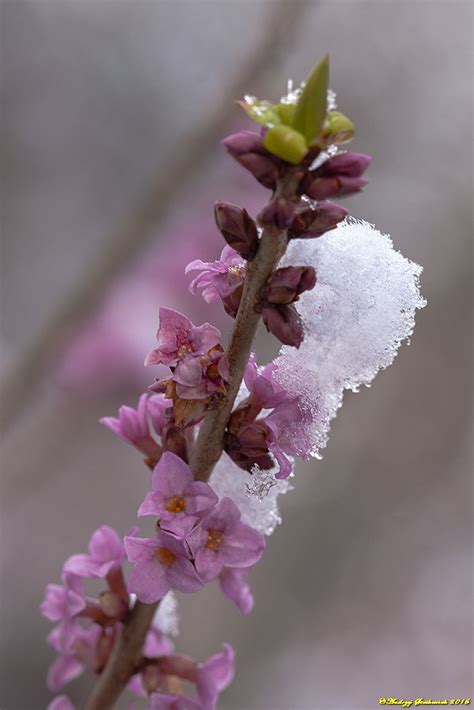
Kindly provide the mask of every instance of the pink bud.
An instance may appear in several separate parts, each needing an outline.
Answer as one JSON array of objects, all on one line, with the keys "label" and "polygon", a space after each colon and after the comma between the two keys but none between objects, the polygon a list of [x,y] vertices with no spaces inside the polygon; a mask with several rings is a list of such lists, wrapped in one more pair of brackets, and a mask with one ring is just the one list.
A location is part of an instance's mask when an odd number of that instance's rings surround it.
[{"label": "pink bud", "polygon": [[371,156],[364,154],[353,152],[339,153],[327,160],[315,171],[324,176],[336,175],[350,177],[360,177],[370,165],[372,161]]},{"label": "pink bud", "polygon": [[272,273],[268,280],[262,296],[263,301],[267,304],[278,305],[290,304],[297,300],[300,294],[315,287],[316,281],[316,273],[314,268],[305,266],[297,267],[291,266],[278,269]]},{"label": "pink bud", "polygon": [[278,175],[282,162],[266,150],[263,145],[263,137],[255,133],[248,131],[243,131],[226,137],[222,142],[232,157],[250,172],[261,184],[270,189],[274,189]]},{"label": "pink bud", "polygon": [[318,237],[330,230],[335,228],[346,216],[349,212],[345,208],[329,201],[322,201],[316,207],[306,206],[295,215],[291,223],[288,234],[289,238],[309,238]]},{"label": "pink bud", "polygon": [[280,340],[284,344],[299,348],[303,340],[303,326],[299,315],[293,305],[280,305],[264,308],[263,313],[263,321],[268,330]]},{"label": "pink bud", "polygon": [[254,258],[258,248],[258,232],[255,222],[250,216],[246,210],[237,206],[228,203],[217,201],[214,206],[214,211],[216,223],[223,236],[227,243],[245,259],[250,260]]},{"label": "pink bud", "polygon": [[257,218],[258,223],[263,227],[271,230],[278,231],[286,229],[292,220],[294,213],[294,207],[292,203],[284,198],[279,198],[272,201],[262,209]]},{"label": "pink bud", "polygon": [[358,192],[369,182],[361,176],[370,164],[372,159],[369,155],[351,152],[339,154],[327,160],[319,167],[306,175],[301,184],[301,189],[311,198],[317,200],[323,200],[329,197],[340,197]]}]

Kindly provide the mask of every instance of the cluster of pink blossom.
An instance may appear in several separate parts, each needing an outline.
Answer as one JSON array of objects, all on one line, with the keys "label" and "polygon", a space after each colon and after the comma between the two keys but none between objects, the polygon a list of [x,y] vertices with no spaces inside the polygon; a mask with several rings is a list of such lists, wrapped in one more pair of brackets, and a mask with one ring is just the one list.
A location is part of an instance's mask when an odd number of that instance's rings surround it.
[{"label": "cluster of pink blossom", "polygon": [[[326,109],[327,60],[317,67],[318,83],[310,79],[297,104],[281,103],[255,115],[272,115],[262,134],[242,132],[223,141],[230,154],[274,194],[255,220],[242,208],[221,202],[215,204],[215,221],[226,243],[218,262],[192,261],[185,271],[199,272],[189,287],[194,294],[201,288],[206,302],[221,301],[227,313],[235,319],[242,364],[238,372],[232,347],[225,353],[219,330],[208,322],[196,327],[187,317],[169,308],[160,308],[156,347],[148,354],[144,364],[166,366],[170,372],[149,387],[153,394],[142,394],[137,409],[121,406],[117,418],[106,418],[101,421],[122,440],[138,449],[152,473],[149,490],[138,510],[138,516],[156,517],[155,535],[141,538],[133,528],[122,541],[113,530],[104,525],[92,535],[88,554],[71,556],[64,565],[61,585],[48,585],[41,612],[57,625],[47,639],[58,655],[49,672],[48,685],[54,692],[87,668],[101,675],[137,604],[155,605],[172,590],[193,594],[215,579],[224,593],[245,614],[251,610],[254,602],[245,577],[262,556],[266,545],[262,533],[241,520],[241,512],[231,494],[218,497],[208,481],[215,459],[198,475],[191,462],[207,417],[221,411],[228,411],[218,441],[218,454],[250,474],[276,469],[275,479],[291,476],[294,456],[307,457],[311,452],[311,416],[296,395],[282,385],[275,362],[259,368],[249,346],[260,318],[283,345],[299,348],[305,337],[305,326],[295,306],[301,295],[317,286],[315,266],[277,266],[291,240],[317,238],[338,226],[348,211],[326,199],[358,192],[366,182],[361,176],[371,161],[368,156],[347,152],[327,158],[323,148],[348,140],[350,121]],[[202,663],[174,653],[173,645],[155,623],[146,634],[141,657],[128,671],[128,689],[139,695],[148,696],[150,709],[212,710],[233,675],[233,653],[231,647]],[[85,597],[84,582],[90,579],[104,580],[108,587],[96,598]],[[69,700],[62,695],[49,706],[55,710],[72,707]],[[313,91],[309,106],[320,117],[309,122],[307,107],[298,112]],[[248,339],[241,336],[251,315],[255,327]],[[132,566],[126,582],[123,567],[126,557]],[[194,696],[185,694],[182,682],[194,686]],[[250,301],[246,288],[257,282]],[[235,398],[243,377],[242,393]]]},{"label": "cluster of pink blossom", "polygon": [[[114,530],[107,526],[101,526],[91,537],[88,554],[73,555],[63,564],[62,585],[51,584],[47,586],[41,610],[46,619],[58,623],[48,637],[48,642],[58,654],[48,673],[48,687],[53,691],[57,691],[86,670],[100,673],[106,665],[114,645],[135,602],[132,589],[157,589],[160,598],[172,587],[193,591],[202,586],[186,557],[179,553],[181,546],[175,537],[162,533],[156,538],[163,541],[163,546],[154,545],[158,574],[153,568],[153,552],[146,565],[146,540],[143,555],[137,538],[130,535],[125,538],[125,547]],[[143,648],[143,656],[128,684],[128,689],[137,696],[149,696],[150,710],[162,710],[175,707],[192,709],[213,708],[219,693],[232,680],[234,655],[231,646],[225,644],[224,651],[201,663],[174,653],[174,645],[155,621],[148,631]],[[130,578],[127,590],[122,567],[126,555],[135,546],[138,550],[138,556],[143,560],[135,566],[137,584]],[[104,580],[107,586],[96,599],[85,595],[84,581],[90,579]],[[67,710],[74,707],[65,695],[56,698],[49,706],[50,710]],[[194,699],[183,694],[180,679],[195,685],[197,697]],[[151,574],[147,583],[144,579],[148,569]],[[178,553],[174,562],[172,549]]]}]

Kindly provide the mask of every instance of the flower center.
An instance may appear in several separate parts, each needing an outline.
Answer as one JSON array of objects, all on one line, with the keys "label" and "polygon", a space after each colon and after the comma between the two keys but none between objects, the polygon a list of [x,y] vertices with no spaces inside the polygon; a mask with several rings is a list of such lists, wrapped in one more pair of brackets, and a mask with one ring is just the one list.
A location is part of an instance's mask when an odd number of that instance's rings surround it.
[{"label": "flower center", "polygon": [[232,265],[228,267],[228,273],[235,276],[239,276],[240,277],[245,267],[241,264],[235,264],[237,265]]},{"label": "flower center", "polygon": [[177,513],[183,512],[185,509],[185,502],[183,498],[179,496],[174,496],[168,499],[167,499],[165,504],[165,508],[168,512]]},{"label": "flower center", "polygon": [[164,547],[161,547],[156,550],[155,555],[161,564],[168,566],[174,562],[177,556],[169,549]]},{"label": "flower center", "polygon": [[208,536],[206,546],[208,549],[215,550],[219,549],[223,541],[223,536],[221,532],[213,529],[208,529]]},{"label": "flower center", "polygon": [[188,344],[190,343],[184,343],[179,346],[177,353],[179,357],[183,357],[188,354],[192,353],[192,347]]}]

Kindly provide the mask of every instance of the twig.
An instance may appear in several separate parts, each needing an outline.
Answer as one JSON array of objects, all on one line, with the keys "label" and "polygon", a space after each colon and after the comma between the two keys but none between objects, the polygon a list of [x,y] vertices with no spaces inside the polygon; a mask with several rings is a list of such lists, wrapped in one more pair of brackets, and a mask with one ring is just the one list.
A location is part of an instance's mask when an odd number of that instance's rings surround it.
[{"label": "twig", "polygon": [[213,150],[216,140],[234,111],[233,101],[262,79],[270,69],[274,69],[283,49],[290,42],[304,11],[312,4],[306,0],[280,0],[270,14],[261,37],[253,53],[248,54],[233,80],[228,83],[225,92],[214,102],[208,115],[190,131],[185,142],[180,138],[179,147],[174,145],[164,170],[161,164],[146,192],[112,234],[100,251],[92,260],[87,276],[53,316],[29,348],[17,357],[13,371],[2,381],[2,428],[10,427],[40,383],[42,378],[77,328],[84,323],[98,305],[103,294],[111,283],[151,241],[154,227],[165,217],[174,201],[177,183],[183,189],[192,179],[198,166],[201,170]]}]

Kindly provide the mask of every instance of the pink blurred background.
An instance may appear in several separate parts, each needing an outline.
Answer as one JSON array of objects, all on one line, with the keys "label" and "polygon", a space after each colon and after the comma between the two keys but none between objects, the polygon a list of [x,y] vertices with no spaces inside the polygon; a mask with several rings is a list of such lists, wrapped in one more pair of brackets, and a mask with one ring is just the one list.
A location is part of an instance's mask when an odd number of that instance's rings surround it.
[{"label": "pink blurred background", "polygon": [[[47,706],[46,670],[53,657],[44,640],[49,628],[37,611],[45,583],[58,580],[63,558],[84,548],[92,530],[104,521],[123,533],[133,524],[148,481],[138,458],[97,423],[124,402],[134,404],[152,376],[141,364],[153,342],[159,305],[181,308],[197,321],[214,320],[225,330],[229,324],[221,310],[187,294],[183,268],[192,258],[216,259],[222,245],[211,216],[214,198],[234,201],[255,213],[267,193],[226,156],[217,139],[248,123],[229,105],[223,113],[222,96],[247,73],[246,92],[275,99],[285,92],[286,78],[302,79],[317,58],[329,50],[333,88],[340,106],[357,124],[355,149],[375,156],[367,191],[345,203],[354,213],[390,233],[401,253],[425,266],[421,287],[429,306],[419,314],[413,341],[369,389],[349,395],[335,423],[324,460],[299,466],[294,491],[281,500],[284,523],[272,537],[265,559],[252,575],[257,607],[244,621],[213,585],[197,596],[180,598],[181,628],[178,648],[204,659],[228,639],[237,650],[237,679],[221,700],[222,710],[351,710],[377,707],[379,697],[457,699],[472,694],[472,463],[471,434],[472,282],[472,5],[465,0],[312,0],[227,0],[81,0],[75,2],[2,0],[2,96],[2,379],[7,391],[2,458],[2,634],[0,707],[4,710],[35,710]],[[143,194],[170,174],[171,190],[156,193],[160,219],[149,218],[149,242],[132,233],[120,264],[101,280],[94,275]],[[207,158],[194,160],[189,124],[198,122]],[[90,678],[71,684],[70,695],[79,708]],[[73,305],[78,293],[93,300],[92,317]],[[262,332],[258,346],[262,358],[271,356],[275,344]],[[176,180],[173,162],[177,155],[186,167]],[[59,332],[52,327],[61,311],[67,315]]]}]

